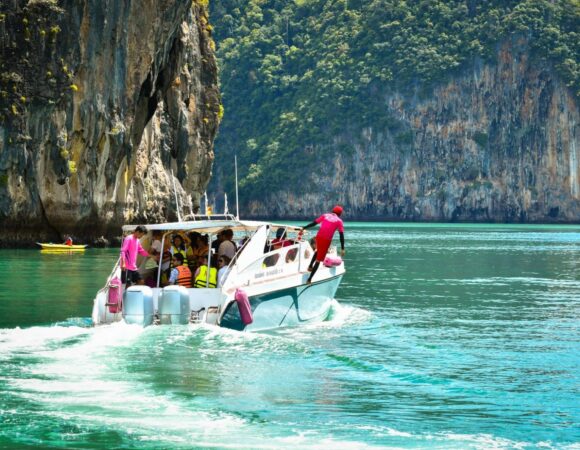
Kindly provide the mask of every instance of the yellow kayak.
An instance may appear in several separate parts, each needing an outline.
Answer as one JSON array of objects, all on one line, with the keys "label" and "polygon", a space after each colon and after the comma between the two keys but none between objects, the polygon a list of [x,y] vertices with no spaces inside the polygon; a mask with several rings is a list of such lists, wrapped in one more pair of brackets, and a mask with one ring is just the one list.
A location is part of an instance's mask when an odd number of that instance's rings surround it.
[{"label": "yellow kayak", "polygon": [[68,251],[84,251],[87,247],[87,245],[73,245],[71,246],[63,244],[41,243],[35,243],[40,246],[42,250],[61,251],[67,252]]}]

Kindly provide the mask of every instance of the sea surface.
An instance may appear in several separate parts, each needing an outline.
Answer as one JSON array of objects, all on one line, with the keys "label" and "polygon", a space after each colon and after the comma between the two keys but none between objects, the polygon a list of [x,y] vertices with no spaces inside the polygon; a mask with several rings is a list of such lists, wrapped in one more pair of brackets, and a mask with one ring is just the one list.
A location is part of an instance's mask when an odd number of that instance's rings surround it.
[{"label": "sea surface", "polygon": [[498,449],[580,449],[580,226],[424,225],[346,223],[347,272],[338,292],[330,321],[314,325],[259,334],[241,333],[208,326],[138,327],[121,324],[92,328],[90,319],[92,299],[105,280],[119,251],[112,249],[89,249],[83,254],[64,255],[44,254],[37,250],[0,250],[0,448],[143,449],[215,448],[220,449],[356,449],[379,448]]}]

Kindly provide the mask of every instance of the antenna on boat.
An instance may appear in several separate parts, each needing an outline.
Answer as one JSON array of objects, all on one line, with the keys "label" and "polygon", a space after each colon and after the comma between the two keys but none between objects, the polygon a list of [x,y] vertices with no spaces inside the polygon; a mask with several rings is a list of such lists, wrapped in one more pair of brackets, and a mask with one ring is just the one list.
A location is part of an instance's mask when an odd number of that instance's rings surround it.
[{"label": "antenna on boat", "polygon": [[227,193],[224,193],[224,216],[227,216],[229,213],[227,198]]},{"label": "antenna on boat", "polygon": [[175,198],[176,205],[176,209],[178,220],[180,223],[182,221],[181,217],[179,201],[178,202],[178,197],[176,189],[175,180],[175,178],[173,174],[173,170],[171,168],[171,174],[173,185],[174,194]]},{"label": "antenna on boat", "polygon": [[237,155],[234,156],[235,166],[235,184],[236,204],[236,220],[239,220],[239,209],[238,190],[238,182],[237,163]]}]

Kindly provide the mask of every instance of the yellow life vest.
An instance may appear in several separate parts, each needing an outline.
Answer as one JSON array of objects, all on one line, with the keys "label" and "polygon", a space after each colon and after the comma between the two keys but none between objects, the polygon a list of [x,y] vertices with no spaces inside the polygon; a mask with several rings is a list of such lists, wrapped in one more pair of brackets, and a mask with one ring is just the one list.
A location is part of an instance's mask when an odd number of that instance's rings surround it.
[{"label": "yellow life vest", "polygon": [[184,266],[188,266],[188,262],[187,257],[186,250],[178,249],[174,246],[172,246],[171,249],[172,256],[178,253],[182,254],[183,258],[184,258],[183,263]]},{"label": "yellow life vest", "polygon": [[191,272],[189,268],[184,266],[185,265],[181,265],[175,268],[178,270],[178,275],[176,283],[178,285],[183,286],[187,288],[191,288],[192,286],[191,282],[192,280],[192,276]]},{"label": "yellow life vest", "polygon": [[[207,266],[205,265],[200,266],[200,271],[194,282],[194,287],[199,288],[205,288],[207,279]],[[208,287],[213,288],[217,287],[217,269],[213,267],[210,267],[209,283]]]}]

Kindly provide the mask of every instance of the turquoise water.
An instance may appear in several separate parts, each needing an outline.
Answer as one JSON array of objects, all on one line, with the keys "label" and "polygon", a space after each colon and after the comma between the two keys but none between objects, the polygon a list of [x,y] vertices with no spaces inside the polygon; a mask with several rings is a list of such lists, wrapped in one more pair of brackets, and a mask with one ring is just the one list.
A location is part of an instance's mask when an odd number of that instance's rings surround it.
[{"label": "turquoise water", "polygon": [[89,250],[83,255],[44,255],[37,251],[0,250],[0,448],[350,448],[454,448],[463,449],[580,448],[580,227],[470,225],[348,224],[347,233],[347,273],[338,291],[331,321],[307,327],[264,334],[251,334],[200,326],[138,328],[121,324],[89,328],[92,297],[105,278],[118,252],[112,250]]}]

